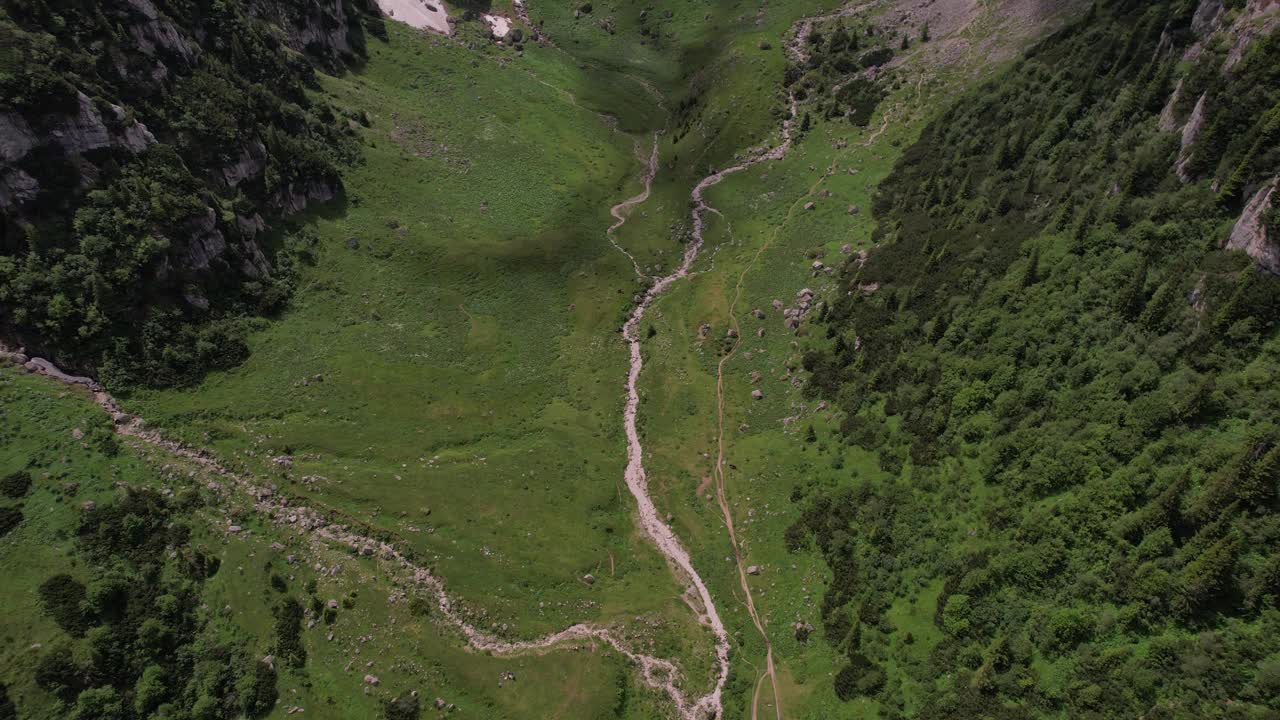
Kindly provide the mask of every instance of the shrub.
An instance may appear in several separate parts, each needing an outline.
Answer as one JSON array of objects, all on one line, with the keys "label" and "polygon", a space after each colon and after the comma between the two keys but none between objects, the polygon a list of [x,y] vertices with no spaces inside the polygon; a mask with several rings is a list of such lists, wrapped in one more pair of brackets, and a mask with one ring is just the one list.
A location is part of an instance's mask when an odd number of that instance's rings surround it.
[{"label": "shrub", "polygon": [[81,636],[89,626],[88,619],[84,616],[81,607],[86,597],[86,587],[68,574],[58,574],[47,579],[38,589],[43,612],[52,618],[65,631],[73,636]]},{"label": "shrub", "polygon": [[274,707],[278,700],[277,677],[277,672],[271,664],[264,662],[259,662],[256,666],[251,687],[245,696],[243,705],[245,714],[253,719],[267,715]]},{"label": "shrub", "polygon": [[301,604],[294,597],[288,597],[275,608],[276,655],[292,668],[301,668],[306,664],[307,655],[302,640],[302,622],[304,614]]},{"label": "shrub", "polygon": [[386,720],[418,720],[421,715],[421,707],[417,697],[410,695],[396,698],[384,702],[383,710]]},{"label": "shrub", "polygon": [[29,490],[32,483],[32,479],[28,471],[20,470],[9,474],[0,480],[0,493],[9,498],[17,499],[26,495]]},{"label": "shrub", "polygon": [[0,508],[0,537],[3,537],[16,528],[23,520],[23,514],[18,508]]}]

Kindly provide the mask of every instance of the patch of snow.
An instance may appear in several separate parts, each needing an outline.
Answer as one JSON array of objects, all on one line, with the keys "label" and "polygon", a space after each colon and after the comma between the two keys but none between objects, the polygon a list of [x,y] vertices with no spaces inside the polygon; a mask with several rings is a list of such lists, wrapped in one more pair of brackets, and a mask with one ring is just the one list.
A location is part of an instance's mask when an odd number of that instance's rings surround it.
[{"label": "patch of snow", "polygon": [[494,37],[500,39],[505,37],[509,32],[511,27],[510,20],[506,17],[484,13],[483,17],[484,21],[490,25]]},{"label": "patch of snow", "polygon": [[415,0],[377,0],[378,8],[389,17],[419,29],[427,29],[447,35],[451,35],[451,30],[443,3],[438,0],[433,1]]}]

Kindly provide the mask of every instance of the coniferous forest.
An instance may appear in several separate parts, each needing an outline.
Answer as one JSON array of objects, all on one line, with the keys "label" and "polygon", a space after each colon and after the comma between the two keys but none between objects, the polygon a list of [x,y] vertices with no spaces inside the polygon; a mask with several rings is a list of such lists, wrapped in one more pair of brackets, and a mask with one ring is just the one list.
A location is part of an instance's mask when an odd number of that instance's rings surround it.
[{"label": "coniferous forest", "polygon": [[[881,618],[897,596],[939,582],[934,624],[943,638],[911,673],[929,690],[919,717],[1272,718],[1280,693],[1280,367],[1272,337],[1280,320],[1280,277],[1225,244],[1251,196],[1280,170],[1280,36],[1270,35],[1226,73],[1228,48],[1209,46],[1184,68],[1183,53],[1194,42],[1192,3],[1098,2],[1085,19],[1049,38],[1010,68],[943,111],[905,153],[876,196],[879,246],[863,264],[845,267],[842,292],[824,319],[826,340],[804,357],[815,393],[834,400],[847,415],[838,430],[840,441],[875,452],[888,479],[863,479],[843,490],[797,489],[803,514],[786,538],[795,551],[814,543],[834,572],[822,606],[824,638],[849,656],[835,682],[838,695],[893,698],[876,663],[889,653]],[[1204,126],[1186,149],[1160,117],[1187,118],[1201,97]]]}]

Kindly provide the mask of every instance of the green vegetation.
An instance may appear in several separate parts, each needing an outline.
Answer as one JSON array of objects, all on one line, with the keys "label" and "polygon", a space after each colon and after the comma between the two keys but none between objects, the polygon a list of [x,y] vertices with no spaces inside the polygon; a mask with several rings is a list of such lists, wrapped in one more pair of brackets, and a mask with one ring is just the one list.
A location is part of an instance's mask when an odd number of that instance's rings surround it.
[{"label": "green vegetation", "polygon": [[[1002,75],[963,97],[929,125],[877,192],[878,248],[863,267],[848,265],[825,321],[826,335],[804,358],[814,392],[836,400],[845,414],[836,439],[876,454],[880,472],[862,472],[837,490],[802,484],[795,497],[803,512],[786,539],[794,551],[813,543],[834,573],[821,603],[824,640],[848,660],[834,681],[839,696],[875,698],[883,716],[942,717],[1266,717],[1280,708],[1274,674],[1276,635],[1280,431],[1275,426],[1280,282],[1241,253],[1219,250],[1248,190],[1280,170],[1271,109],[1280,98],[1280,37],[1260,38],[1229,75],[1219,72],[1222,56],[1211,51],[1186,70],[1178,66],[1194,4],[1129,2],[1096,8],[1086,19],[1046,41]],[[1182,71],[1185,92],[1206,94],[1210,110],[1190,156],[1193,182],[1184,185],[1174,173],[1179,137],[1158,129],[1156,119]],[[895,620],[898,603],[913,601],[939,580],[944,584],[934,606],[935,637],[924,646]]]},{"label": "green vegetation", "polygon": [[823,119],[846,118],[855,126],[865,127],[869,122],[885,92],[876,80],[876,71],[895,57],[893,48],[885,46],[885,33],[875,31],[875,25],[847,27],[845,19],[832,22],[829,29],[815,28],[806,41],[806,61],[803,66],[790,63],[785,71],[784,84],[800,102],[806,119],[801,126],[801,132],[808,130],[810,112]]},{"label": "green vegetation", "polygon": [[[669,272],[689,238],[689,188],[749,147],[774,144],[794,91],[799,135],[786,156],[731,176],[707,191],[706,244],[690,278],[673,286],[644,318],[640,427],[655,504],[687,546],[730,630],[733,662],[723,716],[894,718],[1268,717],[1280,711],[1277,338],[1279,284],[1240,253],[1218,249],[1242,206],[1277,168],[1278,41],[1260,36],[1230,75],[1217,71],[1231,47],[1211,42],[1189,62],[1191,3],[1126,1],[1099,8],[975,89],[971,79],[1043,19],[1003,18],[993,3],[960,26],[940,14],[907,20],[887,7],[817,25],[795,67],[784,50],[796,19],[833,9],[828,1],[529,3],[534,24],[498,47],[477,13],[517,14],[509,2],[467,5],[450,39],[371,20],[360,3],[260,2],[160,3],[160,22],[204,30],[197,60],[168,49],[128,55],[123,74],[94,59],[135,43],[140,11],[130,2],[87,7],[4,0],[4,106],[44,130],[84,92],[119,136],[136,117],[159,141],[136,153],[116,144],[83,155],[101,174],[83,191],[55,147],[22,161],[44,189],[0,237],[0,326],[123,389],[124,407],[287,500],[397,546],[441,579],[466,618],[502,638],[531,639],[581,621],[608,624],[651,653],[679,662],[688,692],[707,687],[712,648],[663,560],[637,531],[626,488],[619,388],[628,358],[616,329],[648,283],[606,239],[610,206],[635,193],[653,141],[660,165],[651,193],[614,236],[647,275]],[[339,716],[399,720],[433,715],[437,695],[469,717],[659,718],[671,708],[608,648],[513,657],[470,652],[433,604],[381,561],[254,511],[254,500],[197,464],[118,439],[83,393],[0,368],[0,665],[0,717],[82,718]],[[204,228],[203,217],[228,241],[227,266],[154,278]],[[1180,81],[1169,115],[1180,124],[1202,96],[1205,124],[1185,154],[1157,118]],[[806,285],[823,301],[793,330],[771,302],[792,308]],[[747,615],[732,549],[758,568],[747,578],[764,630]],[[236,183],[221,175],[247,149],[262,173]],[[738,544],[729,548],[716,490],[732,509]],[[780,673],[761,678],[767,636]],[[296,212],[298,197],[337,199]],[[244,272],[257,247],[266,272]],[[724,487],[712,478],[722,448]]]},{"label": "green vegetation", "polygon": [[[305,253],[305,242],[283,236],[275,219],[311,199],[324,200],[340,193],[337,168],[358,160],[352,121],[313,96],[318,82],[313,65],[338,67],[363,53],[362,23],[381,26],[351,2],[338,3],[339,17],[309,18],[305,3],[283,12],[284,29],[256,16],[246,2],[113,2],[82,5],[30,0],[0,2],[0,42],[5,70],[0,76],[0,111],[13,131],[17,156],[13,170],[36,184],[36,190],[7,200],[0,238],[0,322],[12,339],[96,373],[110,386],[189,384],[211,368],[227,368],[245,359],[247,319],[277,311],[293,286],[292,268]],[[288,48],[295,22],[340,23],[340,53],[316,40],[307,46],[311,59]],[[108,47],[118,62],[97,61]]]}]

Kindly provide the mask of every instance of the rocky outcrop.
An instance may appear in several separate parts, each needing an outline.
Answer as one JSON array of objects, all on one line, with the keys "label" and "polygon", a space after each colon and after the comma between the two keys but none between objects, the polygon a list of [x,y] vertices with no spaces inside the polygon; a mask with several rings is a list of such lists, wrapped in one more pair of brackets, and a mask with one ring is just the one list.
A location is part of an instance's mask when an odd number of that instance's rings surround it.
[{"label": "rocky outcrop", "polygon": [[1280,237],[1271,237],[1266,222],[1266,217],[1272,208],[1280,176],[1266,183],[1254,194],[1244,209],[1225,244],[1225,248],[1244,251],[1261,267],[1274,274],[1280,275]]},{"label": "rocky outcrop", "polygon": [[19,166],[36,149],[45,145],[55,145],[81,170],[81,186],[89,186],[97,176],[96,168],[81,157],[93,151],[114,148],[138,154],[157,141],[144,125],[128,118],[126,111],[118,105],[107,104],[105,116],[94,101],[82,92],[76,92],[74,112],[53,114],[30,120],[15,112],[0,113],[0,209],[16,208],[35,197],[39,189],[38,181]]},{"label": "rocky outcrop", "polygon": [[1199,37],[1205,37],[1217,28],[1224,9],[1221,0],[1201,0],[1193,16],[1190,29]]},{"label": "rocky outcrop", "polygon": [[276,192],[272,197],[270,202],[272,209],[283,214],[293,214],[305,209],[310,202],[326,202],[334,199],[341,190],[337,179],[316,179],[290,183],[284,188]]},{"label": "rocky outcrop", "polygon": [[1205,110],[1206,96],[1201,94],[1190,116],[1182,129],[1181,146],[1175,168],[1178,177],[1184,184],[1192,179],[1189,172],[1188,167],[1192,158],[1193,147],[1205,122]]},{"label": "rocky outcrop", "polygon": [[[335,67],[350,61],[363,52],[363,35],[354,22],[358,21],[347,12],[352,3],[341,0],[315,0],[305,3],[283,3],[271,0],[254,0],[248,5],[252,14],[277,26],[283,34],[284,41],[296,51],[307,54],[330,67]],[[355,4],[360,8],[367,10],[366,4],[361,0]]]},{"label": "rocky outcrop", "polygon": [[1181,126],[1180,120],[1177,116],[1176,107],[1181,98],[1184,83],[1184,79],[1180,78],[1161,112],[1159,122],[1159,127],[1162,132],[1174,132],[1179,130]]},{"label": "rocky outcrop", "polygon": [[245,180],[250,180],[261,176],[267,165],[267,156],[266,149],[261,141],[253,140],[241,148],[240,154],[236,161],[222,168],[219,180],[228,187],[235,187]]},{"label": "rocky outcrop", "polygon": [[[1222,43],[1229,49],[1220,71],[1227,73],[1242,59],[1249,46],[1258,38],[1265,37],[1280,27],[1280,0],[1248,0],[1241,11],[1228,14],[1225,10],[1222,0],[1201,0],[1192,18],[1191,30],[1199,39],[1184,52],[1183,61],[1194,61],[1201,56],[1211,37],[1220,32],[1226,35]],[[1222,24],[1229,16],[1232,20],[1229,26]]]},{"label": "rocky outcrop", "polygon": [[199,46],[189,41],[178,27],[169,19],[161,14],[150,0],[128,0],[135,17],[128,27],[129,34],[134,41],[138,51],[147,56],[168,55],[172,58],[176,58],[188,66],[193,65],[200,52]]}]

